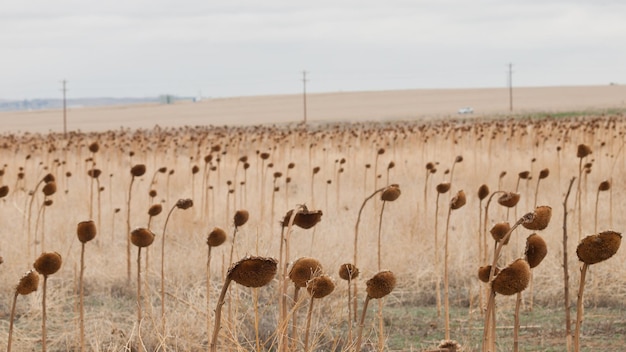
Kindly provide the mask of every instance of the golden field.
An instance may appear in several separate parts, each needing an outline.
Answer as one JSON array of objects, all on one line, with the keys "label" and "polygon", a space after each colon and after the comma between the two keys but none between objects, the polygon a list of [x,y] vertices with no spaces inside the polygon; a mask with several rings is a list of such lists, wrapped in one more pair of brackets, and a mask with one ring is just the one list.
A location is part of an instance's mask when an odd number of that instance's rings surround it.
[{"label": "golden field", "polygon": [[[437,304],[436,283],[443,281],[444,235],[449,234],[449,278],[452,336],[467,351],[480,351],[486,286],[477,279],[478,268],[492,259],[481,256],[483,236],[487,239],[487,252],[493,253],[494,241],[481,225],[516,221],[540,204],[552,207],[552,217],[546,230],[536,231],[547,243],[548,255],[533,272],[534,312],[530,312],[530,290],[524,291],[524,333],[519,340],[520,350],[566,351],[563,299],[563,219],[567,209],[569,288],[573,321],[580,274],[576,249],[580,238],[606,230],[623,231],[626,182],[619,176],[626,172],[623,86],[515,89],[515,115],[508,116],[508,91],[500,89],[311,94],[308,100],[310,126],[297,125],[302,113],[301,96],[230,98],[169,105],[71,109],[68,118],[69,136],[62,136],[59,111],[1,113],[0,154],[3,166],[0,184],[10,190],[0,201],[1,235],[0,297],[3,307],[0,346],[7,346],[8,322],[16,285],[42,251],[56,251],[63,257],[62,269],[49,277],[47,296],[47,349],[53,351],[79,351],[79,288],[82,244],[77,237],[77,223],[91,219],[98,225],[96,238],[84,244],[84,303],[85,349],[96,351],[200,351],[209,349],[217,302],[229,265],[248,255],[281,259],[281,236],[288,232],[289,256],[278,263],[278,273],[267,286],[254,289],[232,283],[223,309],[218,351],[284,350],[280,339],[288,340],[291,352],[303,350],[310,295],[303,289],[293,309],[293,283],[285,279],[290,319],[297,317],[297,330],[280,325],[279,303],[283,268],[302,256],[317,258],[335,285],[334,291],[312,305],[309,348],[314,351],[354,351],[359,323],[348,323],[348,283],[338,275],[340,265],[356,261],[360,272],[356,282],[359,309],[364,305],[366,281],[382,270],[392,270],[397,281],[390,295],[370,304],[363,330],[363,350],[417,351],[435,350],[443,335],[444,318],[433,312]],[[623,249],[604,262],[592,265],[587,274],[582,346],[586,350],[618,348],[624,335],[626,256]],[[15,351],[42,350],[42,291],[18,297],[12,343]],[[141,299],[137,299],[137,247],[129,245],[129,229],[148,226],[150,206],[161,203],[163,211],[149,222],[156,241],[142,252]],[[287,212],[301,205],[324,212],[320,222],[311,229],[280,227]],[[527,238],[533,231],[518,227],[497,264],[502,268],[523,255]],[[501,193],[496,193],[484,219],[487,199],[478,199],[479,186],[488,185],[490,195],[500,191],[520,193],[517,206],[508,209],[495,201]],[[210,279],[207,283],[208,235],[216,226],[226,230],[227,242],[211,249]],[[497,296],[497,325],[513,315],[515,297]],[[401,192],[397,200],[383,202],[377,192],[397,183]],[[57,191],[44,197],[40,181],[53,174]],[[498,350],[512,350],[506,327],[498,331]],[[242,208],[249,212],[249,221],[235,229],[233,215]],[[463,190],[468,203],[450,211],[451,200]],[[457,108],[473,106],[474,115],[457,117]],[[145,164],[146,173],[133,178],[131,167]],[[193,199],[191,209],[176,208],[179,199]],[[577,157],[579,145],[589,146],[591,155]],[[436,186],[450,182],[450,190],[439,195]],[[161,268],[163,262],[165,299],[161,300]],[[564,209],[564,198],[573,177],[571,193]],[[598,191],[603,181],[609,181],[610,189]],[[138,323],[137,308],[143,313]]]}]

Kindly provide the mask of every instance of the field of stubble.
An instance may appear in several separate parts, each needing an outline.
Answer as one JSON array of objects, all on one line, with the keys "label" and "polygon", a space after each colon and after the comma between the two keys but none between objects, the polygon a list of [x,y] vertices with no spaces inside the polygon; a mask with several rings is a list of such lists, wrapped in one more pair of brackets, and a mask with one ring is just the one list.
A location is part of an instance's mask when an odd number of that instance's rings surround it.
[{"label": "field of stubble", "polygon": [[[160,129],[61,134],[4,134],[0,136],[1,184],[9,190],[0,200],[1,237],[0,346],[7,347],[12,303],[17,296],[11,345],[14,351],[42,350],[42,275],[37,292],[16,295],[16,286],[42,252],[58,252],[62,258],[61,269],[47,278],[46,309],[46,349],[52,351],[81,350],[80,305],[81,248],[84,248],[83,285],[84,328],[82,348],[95,351],[209,351],[212,340],[219,351],[354,351],[360,331],[362,350],[435,350],[444,336],[444,248],[447,233],[450,315],[450,336],[468,351],[481,350],[487,285],[477,279],[478,268],[493,260],[494,241],[488,231],[498,222],[513,223],[537,206],[550,206],[553,214],[546,230],[515,229],[497,264],[502,268],[524,255],[527,237],[535,231],[547,242],[548,256],[533,270],[532,291],[524,289],[519,350],[566,351],[563,269],[563,218],[567,208],[567,243],[571,320],[575,319],[581,265],[575,253],[580,238],[607,230],[623,231],[626,189],[625,124],[622,114],[481,120],[323,124],[306,128],[299,125]],[[581,335],[582,350],[619,348],[625,335],[626,257],[622,249],[614,257],[590,267],[585,284],[585,318]],[[217,302],[231,264],[243,260],[235,270],[246,270],[246,256],[277,259],[276,275],[264,286],[253,289],[232,281],[222,307]],[[310,280],[326,274],[335,288],[326,297],[312,299],[305,285],[294,303],[294,283],[286,275],[297,258],[317,258],[322,269],[310,273]],[[497,295],[497,350],[511,350],[515,296]],[[391,291],[379,300],[372,297],[363,325],[359,324],[370,278],[388,269],[396,279]],[[309,229],[289,225],[288,210],[303,211],[322,210],[321,221]],[[141,276],[137,276],[138,247],[130,242],[130,230],[149,227],[156,239],[141,251]],[[356,263],[359,273],[349,294],[356,295],[357,313],[348,310],[348,282],[339,276],[340,265]],[[92,219],[98,232],[94,239],[83,243],[77,238],[77,224]],[[206,237],[218,226],[228,235],[223,245],[208,247]],[[520,194],[519,202],[509,209],[496,201],[507,192]],[[394,201],[383,201],[380,196],[396,183],[401,194]],[[250,219],[235,228],[235,213],[246,210]],[[462,190],[467,204],[451,211]],[[219,334],[212,339],[218,310],[221,314]],[[579,145],[588,146],[593,153],[579,158]],[[186,209],[177,201],[191,198],[193,206]],[[48,182],[56,185],[55,192],[42,193]],[[487,198],[479,199],[478,190],[487,186]],[[562,205],[573,178],[566,208]],[[138,165],[145,165],[145,173],[136,172]]]}]

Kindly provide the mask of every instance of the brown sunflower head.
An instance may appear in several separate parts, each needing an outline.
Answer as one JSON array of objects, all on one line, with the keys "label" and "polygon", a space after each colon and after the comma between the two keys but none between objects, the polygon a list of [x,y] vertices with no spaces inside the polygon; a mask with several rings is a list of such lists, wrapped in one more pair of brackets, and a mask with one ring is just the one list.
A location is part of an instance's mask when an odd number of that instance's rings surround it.
[{"label": "brown sunflower head", "polygon": [[162,211],[162,205],[157,203],[151,206],[148,211],[149,216],[153,217],[159,215]]},{"label": "brown sunflower head", "polygon": [[587,156],[592,153],[592,151],[590,147],[584,144],[579,144],[577,148],[577,157],[579,158],[583,158]]},{"label": "brown sunflower head", "polygon": [[616,253],[620,246],[622,237],[621,234],[613,231],[605,231],[598,234],[591,235],[584,238],[578,245],[576,252],[579,259],[582,262],[589,265],[601,262],[611,257]]},{"label": "brown sunflower head", "polygon": [[396,278],[392,271],[381,271],[376,274],[370,279],[366,283],[366,289],[368,297],[376,299],[382,298],[392,292],[395,287],[396,283]]},{"label": "brown sunflower head", "polygon": [[359,269],[354,265],[350,263],[346,263],[341,265],[339,271],[339,277],[344,280],[350,281],[358,277],[359,273]]},{"label": "brown sunflower head", "polygon": [[294,282],[295,286],[301,288],[306,287],[308,281],[322,273],[322,268],[321,264],[317,259],[309,257],[301,257],[294,262],[290,270],[288,275],[290,279]]},{"label": "brown sunflower head", "polygon": [[133,166],[132,165],[130,172],[133,177],[140,177],[144,175],[146,171],[146,166],[143,164],[137,164]]},{"label": "brown sunflower head", "polygon": [[530,230],[541,230],[545,229],[548,225],[550,221],[551,217],[551,206],[538,206],[534,212],[526,214],[523,219],[522,226]]},{"label": "brown sunflower head", "polygon": [[131,233],[131,241],[135,246],[140,247],[146,247],[150,246],[153,242],[155,238],[155,234],[150,230],[146,228],[135,228]]},{"label": "brown sunflower head", "polygon": [[39,282],[39,275],[34,270],[30,270],[22,276],[16,288],[16,293],[23,295],[27,295],[37,290]]},{"label": "brown sunflower head", "polygon": [[77,229],[77,235],[80,242],[85,243],[91,241],[96,236],[97,232],[95,223],[91,220],[86,221],[78,222]]},{"label": "brown sunflower head", "polygon": [[[478,271],[478,278],[483,282],[487,283],[489,282],[490,272],[492,267],[491,265],[487,265],[485,266],[481,266]],[[500,269],[496,267],[494,274],[494,277],[496,274],[497,276],[500,271]]]},{"label": "brown sunflower head", "polygon": [[33,266],[38,273],[46,276],[51,275],[57,272],[60,268],[62,264],[62,258],[60,254],[56,252],[44,252],[37,258],[33,265]]},{"label": "brown sunflower head", "polygon": [[519,193],[510,192],[506,192],[506,193],[500,196],[497,201],[501,205],[510,208],[515,207],[519,201],[520,197]]},{"label": "brown sunflower head", "polygon": [[248,287],[261,287],[267,285],[275,277],[277,270],[277,260],[273,258],[249,256],[244,258],[237,262],[231,265],[227,273],[227,277],[241,285]]},{"label": "brown sunflower head", "polygon": [[497,293],[504,295],[512,295],[520,292],[527,288],[530,278],[530,266],[524,259],[518,259],[502,270],[494,279],[492,283],[493,290]]},{"label": "brown sunflower head", "polygon": [[381,200],[386,201],[394,201],[399,198],[399,197],[401,193],[399,186],[394,184],[395,185],[391,185],[384,190],[381,195]]},{"label": "brown sunflower head", "polygon": [[57,189],[56,182],[52,181],[47,183],[46,183],[42,189],[43,194],[46,196],[50,196],[56,193]]},{"label": "brown sunflower head", "polygon": [[478,196],[479,200],[483,200],[488,196],[490,192],[489,187],[485,184],[484,184],[480,186],[478,190]]},{"label": "brown sunflower head", "polygon": [[56,181],[55,180],[55,176],[51,173],[49,173],[45,175],[42,180],[44,183],[48,183]]},{"label": "brown sunflower head", "polygon": [[89,176],[93,178],[99,178],[102,172],[101,170],[96,168],[93,168],[87,171],[88,176]]},{"label": "brown sunflower head", "polygon": [[443,182],[445,183],[441,183],[436,186],[436,190],[439,194],[443,194],[448,192],[450,190],[451,184],[447,182]]},{"label": "brown sunflower head", "polygon": [[246,210],[237,210],[234,216],[234,223],[235,227],[239,227],[244,225],[245,224],[246,224],[249,219],[249,212]]},{"label": "brown sunflower head", "polygon": [[188,198],[186,199],[179,199],[176,204],[175,206],[180,209],[183,210],[189,209],[189,208],[193,206],[193,200]]},{"label": "brown sunflower head", "polygon": [[91,153],[95,153],[98,152],[99,148],[99,146],[98,142],[92,142],[88,147],[88,148]]},{"label": "brown sunflower head", "polygon": [[610,189],[611,188],[611,184],[610,181],[606,180],[599,184],[598,191],[606,191]]},{"label": "brown sunflower head", "polygon": [[225,242],[227,237],[226,232],[222,229],[218,227],[215,227],[209,234],[207,238],[207,245],[211,247],[215,247],[219,246]]},{"label": "brown sunflower head", "polygon": [[[320,222],[323,214],[322,210],[309,210],[306,206],[302,205],[296,213],[293,223],[297,226],[303,229],[309,229],[313,227]],[[283,227],[287,227],[291,218],[293,214],[293,209],[287,212],[283,219],[282,224]]]},{"label": "brown sunflower head", "polygon": [[331,293],[332,293],[335,287],[334,283],[330,277],[326,275],[322,275],[313,278],[306,283],[306,288],[310,295],[314,298],[321,298],[325,297]]},{"label": "brown sunflower head", "polygon": [[[510,230],[511,228],[510,224],[507,222],[499,222],[501,223],[497,223],[491,228],[490,232],[495,241],[499,242],[503,239]],[[508,244],[510,237],[509,235],[509,237],[504,244]]]},{"label": "brown sunflower head", "polygon": [[457,194],[451,199],[450,203],[450,207],[453,211],[462,207],[466,204],[466,196],[463,190],[461,190],[457,192]]},{"label": "brown sunflower head", "polygon": [[8,195],[9,191],[9,187],[6,185],[2,185],[4,186],[0,186],[0,198],[6,197]]},{"label": "brown sunflower head", "polygon": [[525,256],[530,268],[534,268],[540,264],[547,254],[547,245],[543,238],[536,234],[532,234],[528,236],[526,241]]}]

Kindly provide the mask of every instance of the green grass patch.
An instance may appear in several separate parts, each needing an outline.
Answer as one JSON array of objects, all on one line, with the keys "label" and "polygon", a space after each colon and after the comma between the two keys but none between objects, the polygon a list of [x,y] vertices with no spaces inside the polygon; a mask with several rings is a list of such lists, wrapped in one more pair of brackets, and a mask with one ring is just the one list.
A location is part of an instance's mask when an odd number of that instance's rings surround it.
[{"label": "green grass patch", "polygon": [[[435,307],[414,307],[397,305],[384,308],[386,327],[386,333],[389,337],[388,344],[390,351],[413,351],[435,350],[444,336],[444,324],[443,311],[439,318]],[[523,310],[520,318],[519,351],[566,351],[566,346],[564,313],[562,309],[535,307],[533,311]],[[596,308],[586,307],[581,336],[581,347],[583,351],[610,350],[621,350],[626,339],[626,311],[622,308]],[[462,345],[465,351],[480,351],[482,343],[483,321],[479,311],[475,310],[470,314],[468,309],[451,309],[450,319],[451,329],[451,337]],[[514,323],[513,310],[508,308],[500,308],[497,314],[497,340],[498,350],[507,351],[513,350],[513,327]],[[575,327],[575,310],[572,308],[572,333]],[[371,320],[376,319],[372,313]]]}]

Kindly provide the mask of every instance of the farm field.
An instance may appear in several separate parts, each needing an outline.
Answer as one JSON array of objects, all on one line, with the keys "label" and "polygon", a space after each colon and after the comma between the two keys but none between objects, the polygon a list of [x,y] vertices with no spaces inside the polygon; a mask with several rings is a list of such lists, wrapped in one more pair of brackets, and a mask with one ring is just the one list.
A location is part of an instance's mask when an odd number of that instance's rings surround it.
[{"label": "farm field", "polygon": [[[531,283],[521,293],[519,351],[567,351],[563,262],[567,252],[571,330],[574,334],[582,265],[577,256],[578,241],[593,234],[624,231],[626,183],[620,175],[626,172],[624,111],[620,101],[582,103],[582,97],[573,105],[554,102],[554,110],[528,102],[528,112],[506,116],[506,107],[489,110],[474,101],[450,108],[472,105],[477,113],[470,118],[423,110],[424,117],[394,110],[385,116],[374,106],[361,120],[350,114],[320,118],[303,127],[291,113],[279,114],[271,125],[267,110],[251,121],[247,112],[230,116],[230,125],[206,126],[190,114],[202,115],[193,103],[167,106],[84,109],[88,115],[64,137],[48,112],[0,114],[4,123],[0,137],[1,187],[7,190],[0,201],[1,308],[0,349],[10,344],[14,351],[48,350],[139,351],[355,351],[436,351],[447,333],[467,351],[481,351],[489,286],[478,279],[478,267],[491,264],[496,246],[489,229],[504,221],[515,227],[497,262],[500,269],[525,256],[527,237],[535,232],[546,242],[547,254],[533,270]],[[584,316],[580,337],[581,351],[618,350],[626,336],[626,255],[623,248],[609,258],[585,267]],[[496,294],[496,350],[513,350],[515,295]],[[42,252],[59,252],[63,262],[58,271],[39,278],[38,289],[30,294],[16,294],[16,286]],[[303,256],[320,262],[303,271],[306,277],[297,297],[291,270]],[[528,213],[537,218],[550,206],[546,227],[528,228]],[[350,263],[360,270],[350,285],[339,269]],[[135,240],[148,232],[155,241],[139,250]],[[445,332],[445,291],[449,292],[449,330]],[[35,122],[32,133],[23,133],[24,121]],[[312,215],[308,228],[297,216]],[[363,94],[357,101],[378,101]],[[13,314],[12,341],[7,341]],[[226,235],[225,242],[216,241],[217,234]],[[504,196],[520,199],[510,205]],[[133,115],[142,109],[155,113]],[[44,315],[47,335],[42,339]]]},{"label": "farm field", "polygon": [[[230,125],[280,124],[303,121],[303,100],[301,94],[287,95],[236,97],[220,97],[208,98],[196,103],[184,102],[168,105],[163,104],[93,107],[68,107],[67,128],[71,131],[80,130],[84,132],[142,128],[209,125],[219,126]],[[484,88],[480,89],[424,89],[389,91],[318,93],[307,93],[307,120],[312,123],[370,121],[423,120],[456,118],[458,109],[472,106],[474,113],[463,117],[507,116],[511,114],[509,102],[509,90],[505,88]],[[577,111],[593,111],[599,109],[626,109],[626,85],[607,85],[603,86],[522,87],[513,89],[513,114],[558,113]],[[42,111],[0,112],[0,132],[63,132],[62,113],[59,109]]]}]

